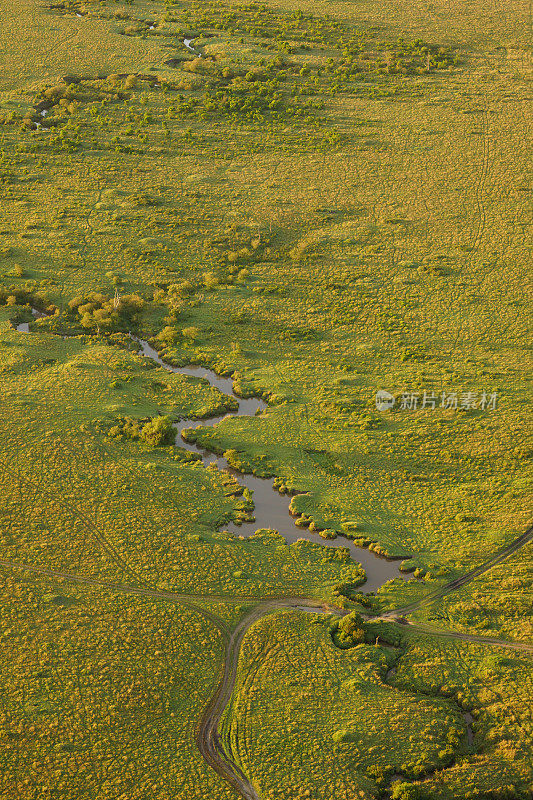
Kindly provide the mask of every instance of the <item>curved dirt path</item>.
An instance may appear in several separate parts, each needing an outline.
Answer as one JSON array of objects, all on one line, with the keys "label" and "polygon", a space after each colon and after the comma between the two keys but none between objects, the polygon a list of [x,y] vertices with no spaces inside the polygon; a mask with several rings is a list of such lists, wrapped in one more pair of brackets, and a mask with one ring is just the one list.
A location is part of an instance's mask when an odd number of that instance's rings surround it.
[{"label": "curved dirt path", "polygon": [[328,607],[314,600],[288,597],[284,599],[262,601],[243,618],[230,636],[227,646],[222,677],[216,691],[202,715],[198,727],[196,740],[199,749],[207,763],[237,791],[244,800],[261,800],[251,783],[240,767],[228,741],[222,741],[219,731],[219,725],[223,714],[230,700],[235,684],[241,647],[246,634],[252,625],[264,616],[282,608],[303,608],[316,611],[342,614],[347,613],[340,609]]},{"label": "curved dirt path", "polygon": [[[134,586],[51,570],[41,567],[0,560],[0,566],[30,571],[54,578],[61,578],[75,583],[96,586],[114,591],[151,597],[176,602],[200,614],[218,629],[226,646],[221,678],[214,694],[203,712],[198,725],[196,739],[198,747],[207,763],[246,800],[261,800],[252,784],[240,767],[229,742],[223,742],[219,732],[219,725],[232,694],[235,684],[241,647],[246,634],[252,625],[265,615],[282,608],[302,608],[342,615],[350,612],[343,609],[322,604],[316,600],[303,597],[283,596],[258,598],[250,596],[200,595],[162,591],[144,586],[137,575],[98,531],[93,531],[104,546],[110,547],[112,557],[140,583]],[[396,621],[462,587],[507,558],[533,539],[533,524],[527,531],[505,547],[497,551],[489,560],[439,589],[414,602],[378,615],[364,615],[367,619]],[[408,623],[410,630],[464,641],[533,653],[533,647],[522,643],[438,629],[429,625]],[[251,611],[244,616],[232,632],[218,616],[202,606],[194,603],[194,599],[201,602],[235,602],[250,601],[256,603]],[[170,371],[182,371],[168,365],[155,353],[155,361]],[[141,340],[144,355],[152,357],[151,348]]]},{"label": "curved dirt path", "polygon": [[[219,732],[219,725],[233,693],[236,679],[240,652],[245,636],[254,623],[263,617],[281,608],[305,609],[342,616],[350,611],[322,603],[312,598],[298,597],[280,597],[259,598],[251,596],[193,595],[110,582],[104,580],[47,569],[43,567],[0,560],[0,567],[33,572],[52,578],[59,578],[77,584],[99,587],[112,591],[155,598],[178,603],[200,614],[218,629],[224,642],[225,652],[221,678],[215,692],[201,715],[197,728],[196,743],[205,761],[218,774],[245,800],[261,800],[254,787],[239,765],[229,743],[223,740]],[[429,625],[408,623],[409,629],[432,635],[523,652],[533,653],[533,646],[522,643],[439,629]],[[257,604],[244,616],[232,632],[217,615],[194,602],[194,598],[199,601],[241,602],[245,599]],[[364,615],[369,619],[382,620],[386,615],[378,616]]]},{"label": "curved dirt path", "polygon": [[[203,712],[198,725],[196,739],[198,748],[209,766],[239,793],[244,800],[261,800],[246,776],[240,768],[228,744],[222,742],[218,729],[221,718],[227,706],[234,688],[240,651],[245,636],[251,626],[261,618],[281,608],[300,608],[344,615],[346,610],[326,605],[316,600],[299,596],[259,598],[253,596],[191,595],[153,589],[143,586],[133,586],[45,568],[34,565],[0,560],[0,567],[35,573],[51,578],[65,580],[76,584],[97,587],[117,592],[160,599],[178,603],[198,613],[213,624],[221,633],[225,648],[225,654],[221,679],[214,694]],[[192,602],[193,598],[206,602],[212,601],[229,602],[255,601],[257,605],[247,613],[232,632],[218,616],[204,607]]]}]

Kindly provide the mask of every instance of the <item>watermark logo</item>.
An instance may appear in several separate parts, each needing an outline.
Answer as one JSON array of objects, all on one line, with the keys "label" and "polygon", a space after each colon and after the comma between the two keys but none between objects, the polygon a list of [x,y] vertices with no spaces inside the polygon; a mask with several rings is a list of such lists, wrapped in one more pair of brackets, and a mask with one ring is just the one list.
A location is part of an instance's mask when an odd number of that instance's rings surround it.
[{"label": "watermark logo", "polygon": [[497,410],[497,392],[488,393],[484,391],[480,393],[474,391],[458,392],[443,391],[438,394],[426,391],[404,392],[396,399],[389,391],[379,390],[376,395],[376,408],[380,411],[386,411],[397,405],[399,410],[435,409],[440,408],[446,410],[477,410],[486,411]]},{"label": "watermark logo", "polygon": [[395,397],[390,393],[384,390],[379,390],[376,395],[376,408],[380,411],[384,411],[389,409],[393,407],[395,403]]}]

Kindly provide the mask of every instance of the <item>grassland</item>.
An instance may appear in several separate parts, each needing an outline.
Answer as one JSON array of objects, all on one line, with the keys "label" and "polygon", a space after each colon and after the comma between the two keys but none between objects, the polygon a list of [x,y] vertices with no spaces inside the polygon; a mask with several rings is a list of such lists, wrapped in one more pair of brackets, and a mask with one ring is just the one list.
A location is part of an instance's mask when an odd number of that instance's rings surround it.
[{"label": "grassland", "polygon": [[[0,560],[191,596],[229,632],[243,610],[209,598],[299,594],[331,600],[333,586],[361,579],[361,570],[343,555],[306,543],[286,546],[279,536],[265,531],[247,541],[218,531],[250,510],[232,477],[204,467],[185,450],[130,434],[157,419],[202,418],[232,407],[232,400],[196,380],[156,369],[139,356],[128,331],[143,335],[173,364],[202,363],[233,374],[240,392],[267,397],[270,406],[261,417],[231,418],[190,436],[298,493],[291,507],[311,523],[404,559],[420,580],[386,584],[372,602],[375,612],[409,602],[479,564],[530,525],[531,455],[528,306],[531,19],[526,0],[459,2],[273,2],[62,2],[51,8],[20,0],[16,13],[0,0],[0,307],[1,507]],[[481,646],[403,633],[398,648],[367,644],[343,652],[334,647],[326,625],[291,611],[258,623],[246,636],[234,699],[223,730],[263,797],[525,798],[531,790],[530,659]],[[223,639],[218,626],[185,607],[27,576],[5,567],[3,714],[5,797],[231,797],[229,789],[200,759],[193,742],[196,721],[220,674]],[[445,628],[531,642],[531,545],[458,592],[418,612],[415,618]],[[434,393],[498,393],[496,409],[398,408],[402,393]],[[379,388],[399,398],[395,410],[380,413],[373,402]],[[470,747],[460,708],[473,709],[475,737]],[[15,331],[9,321],[30,321],[31,334]],[[394,773],[413,786],[391,788]],[[195,37],[193,54],[181,41]],[[48,314],[33,320],[31,306]]]},{"label": "grassland", "polygon": [[[249,632],[241,654],[241,668],[224,735],[234,740],[239,759],[248,774],[255,775],[261,798],[374,798],[391,795],[395,798],[527,797],[531,784],[531,681],[522,672],[529,669],[529,657],[464,643],[453,643],[409,632],[400,634],[397,625],[366,624],[366,642],[344,652],[332,645],[329,618],[280,612],[274,617],[256,624]],[[466,712],[472,717],[472,739],[468,739]]]},{"label": "grassland", "polygon": [[118,29],[95,16],[57,15],[49,11],[46,4],[40,6],[32,0],[19,0],[15,8],[9,0],[2,0],[0,11],[3,20],[0,68],[1,74],[0,93],[7,102],[16,106],[21,90],[31,90],[63,75],[78,71],[107,74],[114,71],[139,71],[147,68],[160,60],[164,52],[155,38],[140,41],[121,36]]},{"label": "grassland", "polygon": [[206,703],[216,684],[223,645],[219,631],[194,612],[167,603],[127,597],[88,588],[81,590],[64,583],[37,579],[13,581],[9,572],[2,575],[2,658],[12,666],[2,674],[2,775],[1,798],[80,798],[200,796],[201,790],[225,799],[233,796],[218,777],[208,769],[193,744],[197,707]]},{"label": "grassland", "polygon": [[207,391],[200,381],[154,369],[147,370],[139,355],[116,347],[46,334],[45,363],[42,337],[12,331],[5,334],[2,403],[11,425],[2,438],[3,558],[24,563],[42,563],[55,570],[143,584],[199,594],[274,594],[287,587],[304,594],[323,583],[332,585],[361,573],[346,555],[303,542],[287,547],[280,536],[266,533],[245,541],[226,533],[216,533],[219,527],[246,514],[247,502],[234,479],[218,470],[208,470],[183,449],[108,437],[117,418],[157,418],[157,411],[178,417],[217,411],[229,399],[215,390]]}]

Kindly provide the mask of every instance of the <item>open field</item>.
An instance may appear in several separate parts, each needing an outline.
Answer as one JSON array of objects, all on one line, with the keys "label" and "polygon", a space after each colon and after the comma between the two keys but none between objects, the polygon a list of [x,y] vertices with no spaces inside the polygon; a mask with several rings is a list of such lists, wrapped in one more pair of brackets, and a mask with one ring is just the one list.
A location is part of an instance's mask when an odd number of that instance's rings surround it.
[{"label": "open field", "polygon": [[[342,553],[304,542],[287,547],[279,535],[264,533],[244,542],[228,533],[217,533],[218,527],[245,514],[247,502],[234,479],[218,470],[207,470],[186,451],[142,441],[108,438],[117,415],[133,418],[157,418],[157,410],[174,415],[217,410],[224,395],[207,392],[197,381],[142,366],[140,357],[125,350],[47,335],[46,364],[42,362],[43,346],[40,336],[10,331],[4,339],[5,366],[0,398],[11,427],[0,438],[2,461],[0,472],[3,499],[2,554],[6,560],[41,564],[54,570],[143,584],[199,594],[276,594],[287,588],[305,594],[360,575],[359,569]],[[119,403],[106,404],[110,394]]]},{"label": "open field", "polygon": [[[171,352],[178,360],[197,358],[240,373],[243,388],[268,393],[275,404],[261,420],[231,420],[205,435],[218,446],[267,455],[273,471],[297,489],[312,490],[304,511],[335,528],[355,519],[365,535],[392,553],[415,552],[417,565],[433,571],[461,569],[472,557],[472,536],[479,557],[526,524],[522,499],[526,491],[530,444],[515,445],[516,433],[524,426],[526,307],[522,290],[527,253],[526,229],[527,99],[520,70],[508,86],[503,53],[491,51],[492,68],[470,51],[457,51],[461,67],[417,76],[377,76],[380,97],[371,97],[365,80],[331,82],[326,56],[333,32],[326,30],[312,65],[326,64],[313,86],[297,73],[270,81],[326,105],[320,115],[305,108],[306,100],[289,109],[282,93],[274,118],[260,125],[261,107],[233,111],[205,104],[212,76],[175,69],[167,92],[143,82],[117,102],[108,81],[92,81],[71,115],[59,104],[47,116],[54,127],[20,136],[13,124],[5,126],[6,169],[4,255],[7,282],[14,273],[14,288],[44,295],[64,313],[71,299],[98,290],[108,299],[116,290],[141,293],[147,307],[140,324],[157,333],[166,319]],[[426,392],[498,393],[498,413],[418,410],[379,415],[371,410],[376,389]],[[220,64],[261,63],[256,51],[227,54],[233,38],[226,30]],[[75,318],[90,333],[98,326],[94,313]],[[9,150],[18,141],[16,178],[9,173]],[[290,63],[312,59],[304,53],[282,54]],[[104,97],[102,111],[90,102],[91,92]],[[318,287],[311,305],[308,300],[308,283]],[[265,23],[271,27],[278,17],[269,12]],[[102,310],[103,330],[113,324]],[[177,97],[173,88],[191,80]]]},{"label": "open field", "polygon": [[220,632],[196,613],[171,604],[130,597],[39,579],[14,583],[9,572],[4,572],[2,598],[2,659],[12,667],[2,675],[2,742],[0,798],[108,798],[126,795],[132,798],[183,796],[200,798],[211,792],[224,799],[233,796],[218,777],[205,764],[194,746],[196,708],[205,704],[217,681],[222,649]]},{"label": "open field", "polygon": [[[2,566],[2,779],[0,797],[189,800],[236,795],[202,759],[195,743],[198,722],[232,653],[228,642],[254,604],[267,596],[306,597],[348,608],[364,575],[345,552],[326,548],[327,538],[345,534],[363,546],[404,559],[403,569],[418,580],[389,582],[358,608],[374,614],[411,603],[482,563],[529,528],[532,473],[530,279],[531,7],[525,0],[339,2],[278,0],[261,3],[62,0],[56,3],[0,0],[0,405],[0,561],[47,568],[49,577]],[[291,610],[261,618],[244,636],[233,697],[223,717],[222,736],[260,799],[527,799],[531,785],[531,655],[422,633],[390,623],[366,623],[367,642],[342,651],[332,642],[328,620]],[[213,417],[235,409],[235,400],[196,378],[170,373],[141,357],[129,333],[148,339],[169,364],[204,364],[233,377],[237,394],[263,396],[269,406],[260,416],[231,416],[186,438],[223,454],[238,470],[275,477],[301,527],[325,531],[324,547],[304,542],[288,545],[272,530],[247,539],[220,531],[251,516],[251,499],[234,475],[203,466],[197,454],[173,445],[170,422]],[[457,591],[413,612],[413,622],[531,644],[531,543]],[[381,388],[396,397],[393,410],[377,410],[374,397]],[[119,583],[162,596],[119,594]],[[52,572],[95,581],[63,584]],[[463,712],[473,715],[471,738]]]},{"label": "open field", "polygon": [[[367,624],[367,642],[345,651],[334,648],[329,631],[330,618],[280,612],[273,618],[259,622],[248,633],[241,652],[238,680],[224,734],[234,742],[239,761],[247,773],[255,776],[261,798],[376,798],[396,780],[410,786],[394,790],[393,798],[447,798],[484,797],[527,796],[531,778],[531,682],[520,673],[529,666],[529,657],[463,643],[453,643],[404,631],[388,624]],[[472,723],[465,721],[465,712],[471,713]],[[519,733],[508,738],[510,728]],[[466,732],[471,723],[472,739]]]},{"label": "open field", "polygon": [[8,0],[2,0],[0,7],[2,22],[0,58],[0,95],[15,102],[20,90],[30,90],[80,70],[107,74],[114,71],[136,71],[145,69],[162,59],[164,51],[155,37],[141,42],[121,35],[119,25],[110,25],[105,21],[92,16],[63,15],[59,17],[47,9],[47,4],[28,0],[17,0],[16,5]]}]

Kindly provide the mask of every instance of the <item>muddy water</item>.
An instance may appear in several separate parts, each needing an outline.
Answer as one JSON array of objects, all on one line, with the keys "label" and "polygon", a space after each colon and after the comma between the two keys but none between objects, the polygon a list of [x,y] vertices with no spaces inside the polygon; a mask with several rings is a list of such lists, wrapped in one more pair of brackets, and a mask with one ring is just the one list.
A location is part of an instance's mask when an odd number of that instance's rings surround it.
[{"label": "muddy water", "polygon": [[[29,333],[30,331],[29,323],[21,323],[16,326],[16,330],[20,332]],[[31,312],[34,318],[35,319],[39,319],[47,315],[35,308],[32,308]]]},{"label": "muddy water", "polygon": [[191,39],[184,39],[183,42],[184,46],[191,52],[197,54],[198,54],[197,50],[192,46],[192,44],[195,40],[195,38]]},{"label": "muddy water", "polygon": [[467,733],[468,745],[473,746],[474,744],[474,734],[472,729],[473,717],[470,712],[463,712],[463,717],[465,722]]},{"label": "muddy water", "polygon": [[247,487],[253,494],[255,522],[238,525],[231,523],[225,525],[224,529],[236,534],[248,537],[260,528],[271,528],[280,532],[289,543],[302,538],[329,547],[343,547],[348,548],[354,561],[361,563],[367,575],[364,591],[371,592],[376,590],[391,578],[404,577],[399,570],[399,562],[380,558],[370,551],[356,546],[348,539],[341,537],[331,540],[322,539],[318,534],[307,529],[297,528],[289,512],[290,496],[278,494],[273,485],[273,479],[264,479],[251,475],[239,473],[230,468],[223,456],[219,456],[181,438],[182,431],[188,428],[213,426],[228,416],[251,416],[261,413],[268,407],[262,399],[252,398],[246,399],[240,398],[234,393],[232,379],[218,375],[212,370],[202,367],[174,367],[163,361],[156,351],[146,341],[137,339],[144,356],[151,359],[166,370],[181,374],[205,379],[212,386],[237,400],[239,404],[238,410],[224,415],[201,420],[185,419],[178,422],[175,426],[177,433],[176,444],[192,452],[199,453],[205,466],[215,464],[219,469],[227,471],[234,475],[242,486]]}]

